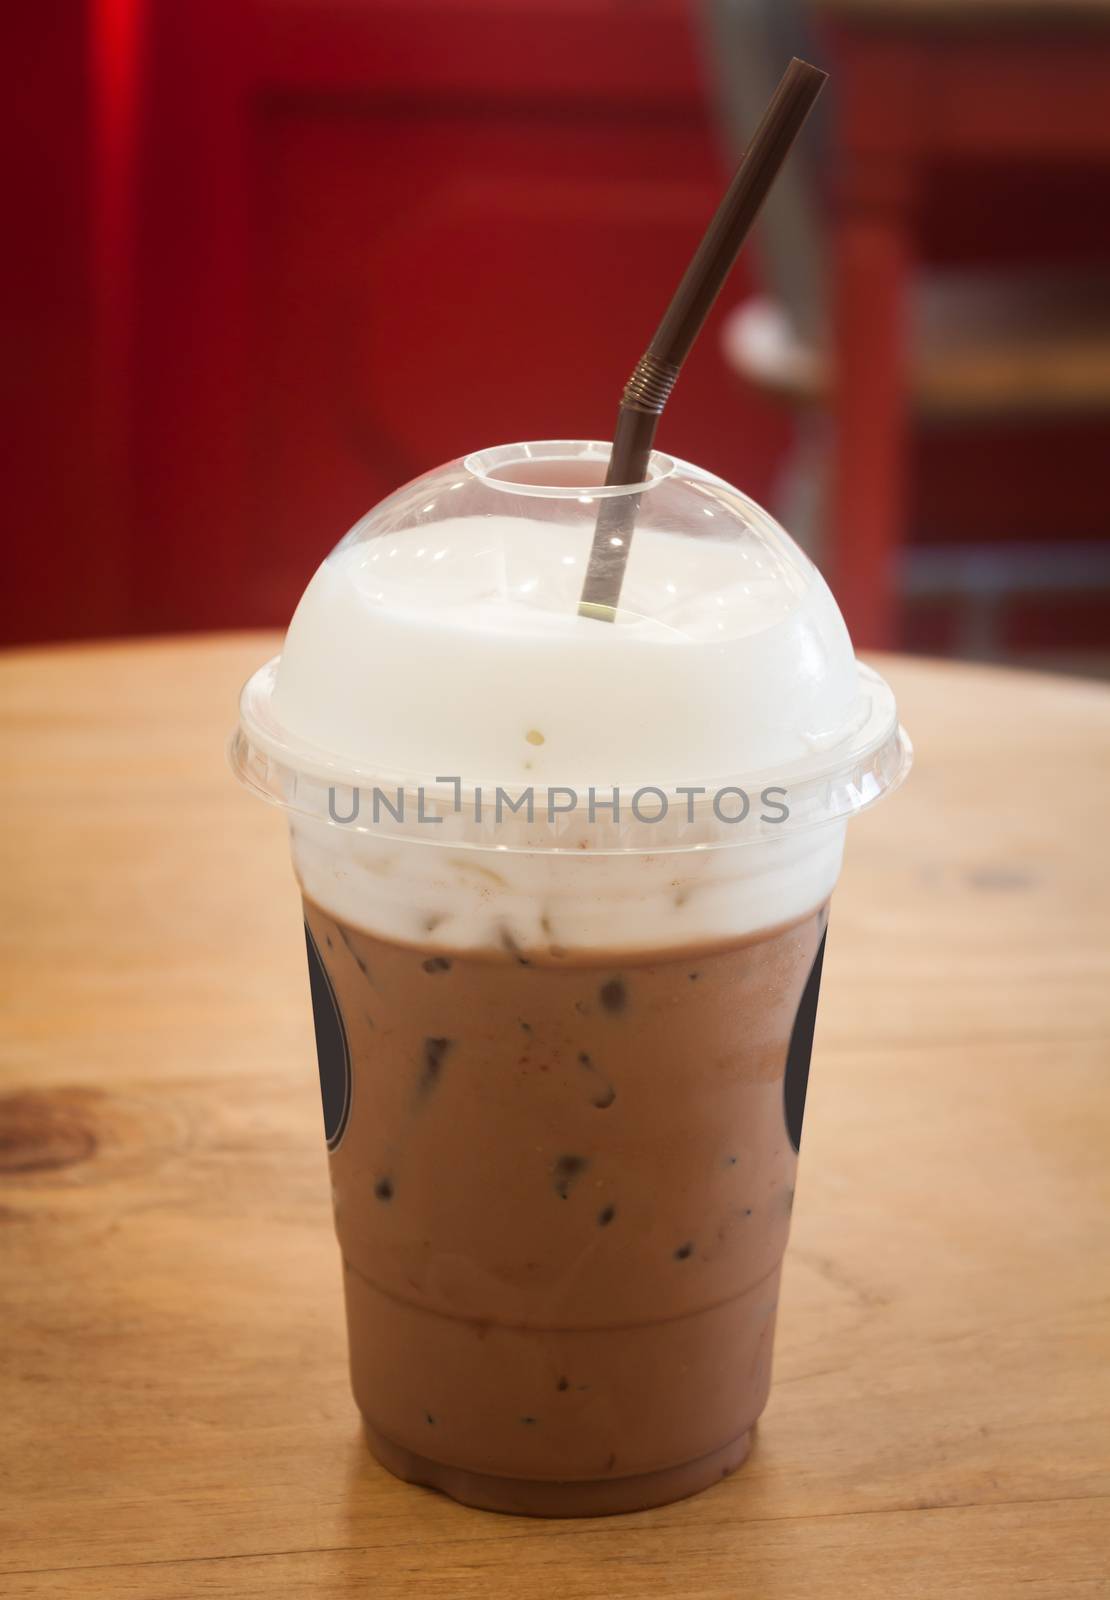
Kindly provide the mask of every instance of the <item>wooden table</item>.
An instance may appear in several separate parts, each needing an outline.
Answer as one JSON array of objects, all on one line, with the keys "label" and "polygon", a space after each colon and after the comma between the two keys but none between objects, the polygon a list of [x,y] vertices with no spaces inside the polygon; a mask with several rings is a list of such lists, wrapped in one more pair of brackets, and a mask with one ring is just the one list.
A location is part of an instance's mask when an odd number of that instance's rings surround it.
[{"label": "wooden table", "polygon": [[[926,175],[966,163],[1034,171],[1054,165],[1099,169],[1105,176],[1102,200],[1110,190],[1110,0],[808,0],[830,35],[827,46],[835,66],[834,201],[831,245],[834,457],[830,504],[835,591],[855,639],[876,648],[895,639],[900,546],[905,534],[908,466],[907,291],[915,263],[919,200]],[[993,195],[984,179],[984,218],[989,218]],[[1036,372],[1036,345],[1025,358]]]},{"label": "wooden table", "polygon": [[1110,1557],[1110,1275],[1107,1248],[1110,991],[1110,689],[1082,682],[894,660],[888,665],[920,754],[906,791],[855,825],[832,925],[771,1401],[748,1466],[699,1498],[652,1512],[577,1524],[531,1522],[476,1512],[392,1480],[366,1455],[346,1380],[338,1256],[332,1235],[298,907],[280,819],[236,789],[222,757],[239,681],[275,647],[271,636],[22,653],[0,663],[5,749],[3,1082],[0,1086],[0,1592],[9,1600],[373,1595],[376,1600],[573,1600],[996,1597],[1054,1600],[1105,1593]]}]

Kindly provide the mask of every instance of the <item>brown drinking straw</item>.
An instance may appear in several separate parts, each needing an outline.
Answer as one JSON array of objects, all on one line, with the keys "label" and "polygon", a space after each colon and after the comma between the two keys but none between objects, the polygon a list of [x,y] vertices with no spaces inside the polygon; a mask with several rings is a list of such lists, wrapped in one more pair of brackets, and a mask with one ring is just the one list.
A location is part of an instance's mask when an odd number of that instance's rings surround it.
[{"label": "brown drinking straw", "polygon": [[[795,58],[786,70],[730,184],[647,349],[624,387],[605,485],[645,483],[657,423],[684,362],[785,159],[826,80],[826,73]],[[579,614],[612,621],[617,609],[640,496],[607,497],[601,503],[579,606]]]}]

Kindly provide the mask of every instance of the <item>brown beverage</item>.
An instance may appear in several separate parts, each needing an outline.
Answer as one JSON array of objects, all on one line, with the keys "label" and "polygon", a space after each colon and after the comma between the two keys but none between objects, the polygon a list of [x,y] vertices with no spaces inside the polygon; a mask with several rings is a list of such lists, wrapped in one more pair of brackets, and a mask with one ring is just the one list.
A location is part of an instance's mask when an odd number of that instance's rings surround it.
[{"label": "brown beverage", "polygon": [[[856,661],[842,617],[820,575],[772,519],[730,485],[690,464],[654,454],[642,482],[599,486],[607,448],[565,439],[498,446],[429,472],[370,511],[322,564],[299,602],[281,653],[244,686],[232,759],[242,781],[285,812],[309,929],[309,964],[337,1226],[344,1262],[353,1387],[377,1458],[399,1474],[479,1505],[544,1514],[600,1513],[660,1504],[712,1483],[742,1462],[767,1393],[778,1278],[788,1227],[827,904],[838,878],[848,820],[901,782],[911,757],[888,685]],[[624,565],[619,609],[606,617],[578,611],[604,503]]]},{"label": "brown beverage", "polygon": [[645,1507],[695,1492],[740,1465],[767,1397],[779,1277],[793,1199],[796,1153],[784,1103],[784,1072],[808,1066],[808,1039],[790,1049],[800,1008],[809,1038],[826,911],[725,946],[586,956],[514,946],[462,954],[389,942],[339,921],[305,898],[314,982],[318,1027],[328,986],[342,1019],[350,1074],[330,1114],[332,1192],[343,1259],[353,1387],[374,1453],[396,1474],[490,1509],[548,1515],[606,1513]]}]

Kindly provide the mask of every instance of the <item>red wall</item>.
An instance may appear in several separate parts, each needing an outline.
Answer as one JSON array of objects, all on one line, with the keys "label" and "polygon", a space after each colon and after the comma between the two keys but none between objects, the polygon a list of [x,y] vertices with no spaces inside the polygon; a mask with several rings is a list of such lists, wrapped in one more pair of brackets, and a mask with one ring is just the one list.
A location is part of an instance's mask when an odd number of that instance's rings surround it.
[{"label": "red wall", "polygon": [[[688,0],[47,0],[6,8],[6,249],[0,256],[10,581],[0,588],[0,638],[10,641],[284,622],[316,562],[369,505],[412,475],[474,447],[525,437],[610,434],[617,396],[717,198],[725,174],[708,113]],[[1107,431],[1102,423],[919,440],[915,476],[916,528],[933,540],[1104,536],[1101,482]],[[1110,223],[1085,174],[979,173],[963,168],[933,175],[920,218],[927,253],[951,260],[1054,254],[1106,257]],[[729,375],[718,353],[713,319],[672,398],[659,442],[768,498],[790,420]],[[751,286],[748,259],[722,298],[730,306]]]},{"label": "red wall", "polygon": [[[18,314],[23,391],[13,406],[21,463],[15,484],[20,576],[3,601],[2,629],[9,639],[284,622],[315,563],[369,505],[410,476],[468,449],[526,436],[609,436],[619,391],[715,203],[724,174],[705,107],[694,39],[680,0],[214,0],[92,0],[85,6],[22,8],[20,50],[36,63],[20,104],[26,134],[41,141],[16,204],[21,215]],[[660,443],[765,494],[788,423],[724,370],[711,326],[673,398]]]}]

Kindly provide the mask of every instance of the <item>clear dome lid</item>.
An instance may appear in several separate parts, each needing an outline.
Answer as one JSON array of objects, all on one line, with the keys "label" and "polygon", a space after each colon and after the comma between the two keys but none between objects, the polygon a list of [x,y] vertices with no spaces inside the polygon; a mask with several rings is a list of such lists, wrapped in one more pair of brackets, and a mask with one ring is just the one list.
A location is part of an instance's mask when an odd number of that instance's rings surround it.
[{"label": "clear dome lid", "polygon": [[[856,662],[844,621],[823,578],[791,538],[755,503],[713,474],[656,452],[643,485],[604,487],[609,445],[581,440],[513,444],[476,453],[417,478],[374,508],[347,534],[314,575],[292,619],[281,655],[254,674],[243,692],[232,763],[247,784],[292,811],[335,819],[334,788],[380,789],[393,803],[364,807],[356,826],[429,836],[413,819],[396,817],[398,795],[418,797],[423,811],[454,816],[441,842],[567,849],[594,801],[624,800],[623,820],[608,813],[595,847],[613,849],[652,849],[726,843],[834,820],[861,809],[900,781],[911,759],[891,692],[881,678]],[[609,620],[579,613],[578,602],[600,508],[616,497],[636,507],[619,607]],[[532,792],[537,822],[491,842],[489,810],[498,790],[510,801]],[[750,803],[743,830],[717,813],[739,811],[741,801],[715,802],[721,789],[743,792],[752,803],[767,789],[784,790],[786,816],[758,822]],[[658,800],[631,801],[639,790],[660,792],[670,800],[665,827],[642,821]]]}]

